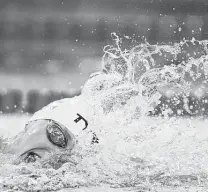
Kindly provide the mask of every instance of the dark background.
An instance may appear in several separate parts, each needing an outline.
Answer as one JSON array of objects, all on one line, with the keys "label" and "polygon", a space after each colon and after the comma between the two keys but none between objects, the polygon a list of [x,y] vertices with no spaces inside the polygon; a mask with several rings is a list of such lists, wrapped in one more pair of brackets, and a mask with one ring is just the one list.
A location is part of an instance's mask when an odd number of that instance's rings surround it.
[{"label": "dark background", "polygon": [[207,39],[208,35],[208,16],[207,12],[208,6],[208,1],[202,0],[105,0],[15,0],[0,0],[0,63],[1,69],[16,72],[29,70],[31,72],[39,72],[43,70],[43,66],[53,61],[61,68],[68,67],[74,70],[79,62],[84,58],[91,57],[98,57],[102,55],[102,48],[111,41],[110,33],[115,32],[125,35],[134,36],[138,43],[142,38],[146,38],[150,43],[179,41],[185,38]]},{"label": "dark background", "polygon": [[[115,32],[121,36],[126,35],[132,37],[139,43],[145,39],[152,44],[159,43],[164,43],[168,44],[181,41],[183,38],[190,39],[195,38],[199,40],[208,38],[208,0],[0,0],[0,92],[4,95],[8,94],[8,90],[18,90],[24,95],[35,90],[44,92],[51,91],[66,91],[74,94],[86,80],[90,72],[96,71],[100,69],[100,60],[103,53],[103,47],[108,44],[112,44],[111,33]],[[8,98],[6,102],[3,98],[0,103],[12,103]],[[32,98],[31,102],[36,102]]]}]

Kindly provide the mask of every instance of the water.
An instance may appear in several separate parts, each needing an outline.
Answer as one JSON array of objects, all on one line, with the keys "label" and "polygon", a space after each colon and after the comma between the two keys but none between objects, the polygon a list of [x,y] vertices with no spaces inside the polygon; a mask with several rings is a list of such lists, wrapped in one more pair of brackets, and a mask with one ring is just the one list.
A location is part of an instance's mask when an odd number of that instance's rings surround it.
[{"label": "water", "polygon": [[[208,70],[207,65],[207,41],[185,40],[175,45],[151,45],[146,42],[128,49],[123,49],[122,40],[116,34],[112,34],[114,41],[114,46],[105,46],[103,60],[103,68],[109,75],[98,75],[92,78],[83,88],[83,95],[96,112],[91,123],[91,129],[95,131],[100,140],[99,144],[90,145],[91,135],[86,134],[80,135],[79,142],[72,152],[67,152],[54,154],[34,163],[28,164],[17,161],[16,157],[10,154],[3,154],[6,150],[2,150],[0,157],[0,190],[44,191],[57,190],[66,191],[67,187],[72,191],[155,191],[173,192],[178,191],[207,191],[208,151],[208,139],[207,120],[204,114],[204,105],[197,104],[193,110],[186,99],[195,94],[202,101],[206,92]],[[160,109],[161,116],[149,116],[149,111],[154,111],[155,106],[161,103],[162,94],[173,94],[179,92],[183,100],[180,111],[174,111],[174,107],[167,106]],[[199,47],[192,56],[183,50],[187,47],[195,46]],[[165,58],[164,61],[174,63],[168,67],[157,62],[158,55]],[[180,96],[174,95],[174,101],[180,103]],[[190,115],[187,117],[177,117],[182,113]],[[181,59],[181,63],[176,62]]]}]

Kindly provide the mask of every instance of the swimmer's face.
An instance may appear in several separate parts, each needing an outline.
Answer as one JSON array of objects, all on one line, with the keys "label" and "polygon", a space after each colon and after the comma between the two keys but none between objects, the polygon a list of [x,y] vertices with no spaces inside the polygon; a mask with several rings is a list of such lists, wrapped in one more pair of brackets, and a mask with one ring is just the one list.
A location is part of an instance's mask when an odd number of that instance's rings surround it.
[{"label": "swimmer's face", "polygon": [[72,133],[68,131],[68,129],[62,125],[52,120],[35,120],[37,121],[28,122],[30,123],[26,125],[26,129],[25,132],[20,135],[15,143],[14,149],[15,152],[23,161],[28,162],[33,162],[37,159],[39,158],[43,158],[46,154],[68,149],[72,149],[74,145],[74,138]]}]

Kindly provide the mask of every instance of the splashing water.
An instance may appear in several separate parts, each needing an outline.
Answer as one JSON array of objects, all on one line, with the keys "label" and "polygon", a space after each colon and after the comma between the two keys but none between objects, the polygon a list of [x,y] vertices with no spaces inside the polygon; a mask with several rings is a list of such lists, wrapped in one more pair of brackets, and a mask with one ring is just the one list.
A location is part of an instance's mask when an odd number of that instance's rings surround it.
[{"label": "splashing water", "polygon": [[[206,98],[201,98],[205,96],[207,91],[208,57],[208,46],[207,48],[208,41],[198,41],[194,39],[190,41],[186,40],[172,45],[151,45],[146,42],[146,43],[135,46],[129,50],[122,50],[122,40],[116,34],[112,34],[115,41],[115,46],[107,46],[104,48],[103,65],[103,69],[109,73],[116,73],[121,74],[125,82],[129,82],[131,86],[137,89],[141,99],[139,104],[146,102],[151,104],[146,107],[150,107],[153,103],[158,104],[158,99],[164,95],[167,96],[172,96],[175,102],[181,103],[180,99],[181,97],[183,98],[182,105],[183,115],[185,114],[194,115],[194,113],[198,115],[206,114],[205,107],[202,111],[203,106],[206,102]],[[190,101],[189,97],[194,96],[200,98],[202,103],[199,104],[196,102],[194,107],[199,108],[193,112],[189,107]],[[180,107],[176,104],[175,104],[175,108]],[[146,112],[151,109],[145,108]],[[169,110],[170,111],[171,106],[168,106]],[[172,101],[168,103],[174,103]],[[180,98],[178,98],[179,94]]]},{"label": "splashing water", "polygon": [[[43,191],[58,190],[66,188],[74,188],[75,192],[95,186],[97,191],[117,191],[115,189],[131,191],[207,191],[208,143],[208,131],[206,127],[207,122],[204,117],[186,118],[173,116],[170,114],[206,115],[206,94],[208,67],[207,41],[186,40],[172,45],[151,45],[146,42],[129,49],[122,49],[122,39],[112,33],[115,45],[104,47],[103,64],[103,70],[108,74],[101,74],[94,77],[87,82],[83,88],[82,93],[86,99],[96,111],[95,116],[91,122],[93,130],[99,138],[99,144],[91,145],[91,135],[86,134],[80,135],[78,144],[73,150],[51,155],[34,163],[28,164],[17,162],[14,156],[7,154],[0,154],[0,185],[1,191],[10,189],[28,191]],[[193,109],[190,105],[190,98],[195,94],[198,99]],[[149,116],[151,110],[155,115],[155,108],[165,117]],[[191,47],[196,49],[191,53],[186,50]],[[166,102],[162,99],[166,96]],[[164,64],[171,63],[168,66]]]}]

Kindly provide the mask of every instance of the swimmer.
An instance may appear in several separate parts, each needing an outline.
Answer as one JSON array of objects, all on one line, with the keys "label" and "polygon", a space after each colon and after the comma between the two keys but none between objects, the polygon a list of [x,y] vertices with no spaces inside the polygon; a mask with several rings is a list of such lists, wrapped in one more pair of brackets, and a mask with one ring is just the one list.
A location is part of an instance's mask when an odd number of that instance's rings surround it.
[{"label": "swimmer", "polygon": [[[34,114],[30,120],[27,123],[23,132],[16,136],[12,145],[12,153],[14,153],[24,161],[27,162],[32,162],[39,158],[43,158],[46,154],[55,152],[56,151],[72,150],[77,143],[79,135],[83,133],[87,133],[91,135],[91,144],[100,143],[96,133],[91,128],[92,117],[97,115],[95,115],[101,107],[103,113],[107,113],[111,111],[115,104],[121,103],[121,107],[126,104],[129,99],[139,94],[138,89],[128,83],[129,82],[124,81],[122,76],[118,74],[107,74],[102,72],[93,74],[83,87],[81,95],[73,98],[68,98],[56,101],[46,106],[42,109]],[[149,94],[154,90],[160,90],[157,88],[155,89],[154,83],[150,90],[147,89]],[[97,109],[94,109],[94,104],[98,104]],[[149,88],[149,84],[147,85],[143,84],[144,86]],[[97,98],[98,102],[94,102]],[[157,80],[155,84],[157,84]]]},{"label": "swimmer", "polygon": [[[90,143],[94,144],[99,142],[99,138],[97,137],[96,133],[91,130],[91,121],[93,116],[96,112],[87,100],[91,97],[96,97],[96,95],[102,95],[102,101],[100,106],[104,112],[109,112],[117,98],[122,104],[133,95],[138,93],[131,89],[121,86],[119,87],[120,83],[122,86],[122,79],[120,76],[96,73],[87,81],[82,90],[82,94],[73,98],[67,98],[53,102],[35,113],[27,123],[23,132],[16,136],[12,144],[12,153],[16,154],[22,160],[25,162],[34,162],[39,158],[43,158],[46,154],[56,152],[54,151],[72,150],[78,141],[77,140],[78,136],[84,132],[90,134],[92,139]],[[101,93],[106,94],[106,89],[109,90],[114,89],[105,95],[99,94]]]}]

